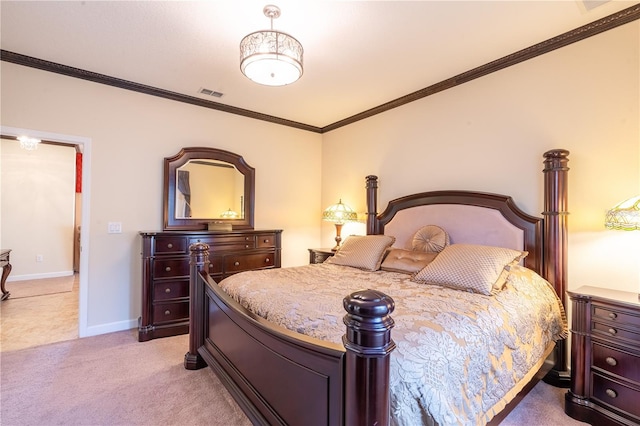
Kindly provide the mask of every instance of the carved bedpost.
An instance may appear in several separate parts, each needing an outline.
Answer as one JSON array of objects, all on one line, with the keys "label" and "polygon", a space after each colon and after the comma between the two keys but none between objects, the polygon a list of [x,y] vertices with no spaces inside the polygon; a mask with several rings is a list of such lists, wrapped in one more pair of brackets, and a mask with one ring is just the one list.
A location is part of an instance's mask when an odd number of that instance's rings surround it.
[{"label": "carved bedpost", "polygon": [[209,245],[205,243],[195,243],[190,246],[190,307],[189,330],[189,352],[186,353],[184,359],[184,368],[194,370],[202,368],[206,366],[205,362],[198,353],[198,348],[204,344],[204,283],[200,277],[200,273],[207,273],[209,262]]},{"label": "carved bedpost", "polygon": [[[567,270],[567,232],[568,198],[567,194],[568,186],[568,167],[567,167],[569,151],[562,149],[556,149],[544,152],[544,209],[543,214],[545,218],[544,225],[544,242],[545,246],[544,269],[545,278],[553,285],[566,308]],[[557,341],[555,352],[555,366],[545,378],[545,381],[556,386],[569,387],[570,373],[567,368],[567,340]]]},{"label": "carved bedpost", "polygon": [[376,228],[377,205],[377,191],[378,185],[377,181],[378,177],[374,175],[370,175],[366,177],[366,191],[367,213],[367,235],[377,234],[379,232]]},{"label": "carved bedpost", "polygon": [[390,420],[389,391],[389,376],[390,354],[395,348],[395,344],[391,339],[391,329],[394,325],[394,321],[389,315],[393,312],[395,305],[393,299],[381,292],[373,290],[361,290],[350,295],[342,301],[347,313],[343,319],[348,331],[343,337],[343,343],[346,349],[345,364],[345,424],[350,426],[389,425]]}]

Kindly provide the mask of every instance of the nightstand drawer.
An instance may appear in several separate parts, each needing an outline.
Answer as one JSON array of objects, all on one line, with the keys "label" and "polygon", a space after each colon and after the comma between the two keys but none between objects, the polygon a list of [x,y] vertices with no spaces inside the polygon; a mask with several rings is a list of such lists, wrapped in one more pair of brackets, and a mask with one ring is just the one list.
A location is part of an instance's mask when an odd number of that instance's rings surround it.
[{"label": "nightstand drawer", "polygon": [[310,254],[309,263],[314,264],[322,263],[328,258],[333,256],[336,253],[330,249],[317,248],[319,249],[308,249]]},{"label": "nightstand drawer", "polygon": [[598,344],[594,343],[592,348],[593,358],[593,366],[633,381],[640,383],[640,357],[633,354],[622,351]]},{"label": "nightstand drawer", "polygon": [[640,343],[640,332],[633,331],[620,327],[616,325],[608,324],[601,323],[593,320],[592,325],[592,331],[597,334],[603,335],[612,338],[619,338],[631,340]]},{"label": "nightstand drawer", "polygon": [[182,280],[158,281],[154,282],[154,291],[153,300],[156,301],[180,298],[189,297],[189,281],[187,278]]},{"label": "nightstand drawer", "polygon": [[629,387],[617,381],[611,380],[597,374],[593,374],[593,390],[592,394],[593,398],[611,406],[636,416],[640,417],[640,390]]},{"label": "nightstand drawer", "polygon": [[155,304],[153,307],[153,317],[154,323],[159,323],[173,321],[183,319],[188,319],[189,315],[189,304],[188,300],[183,302],[167,303]]},{"label": "nightstand drawer", "polygon": [[618,310],[609,309],[609,308],[593,304],[593,318],[605,319],[608,321],[613,321],[620,324],[625,324],[640,328],[640,316],[634,315]]}]

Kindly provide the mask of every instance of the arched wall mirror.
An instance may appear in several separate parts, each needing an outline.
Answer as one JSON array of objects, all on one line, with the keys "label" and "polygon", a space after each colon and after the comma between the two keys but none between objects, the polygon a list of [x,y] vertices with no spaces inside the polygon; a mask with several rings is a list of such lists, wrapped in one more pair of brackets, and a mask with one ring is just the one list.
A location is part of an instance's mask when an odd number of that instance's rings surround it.
[{"label": "arched wall mirror", "polygon": [[232,229],[254,229],[255,170],[245,162],[242,156],[220,149],[200,147],[188,147],[181,150],[178,154],[164,159],[164,175],[163,208],[164,230],[199,230],[208,229],[210,223],[219,224],[231,224]]}]

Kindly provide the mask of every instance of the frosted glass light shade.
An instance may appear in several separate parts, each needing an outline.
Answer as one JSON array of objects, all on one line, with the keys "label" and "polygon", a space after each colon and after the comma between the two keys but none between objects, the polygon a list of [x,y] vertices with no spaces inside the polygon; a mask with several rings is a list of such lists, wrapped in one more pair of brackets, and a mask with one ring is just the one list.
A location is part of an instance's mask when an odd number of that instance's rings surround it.
[{"label": "frosted glass light shade", "polygon": [[240,44],[240,67],[243,74],[256,83],[271,86],[283,86],[297,81],[303,74],[303,47],[294,37],[282,32],[270,30],[265,30],[252,33],[244,37]]}]

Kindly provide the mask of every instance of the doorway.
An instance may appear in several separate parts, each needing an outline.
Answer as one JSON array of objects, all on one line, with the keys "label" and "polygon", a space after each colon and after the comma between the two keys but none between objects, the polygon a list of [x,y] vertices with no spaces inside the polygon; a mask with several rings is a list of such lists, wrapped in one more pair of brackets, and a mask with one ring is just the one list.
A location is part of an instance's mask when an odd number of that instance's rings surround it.
[{"label": "doorway", "polygon": [[54,143],[77,146],[82,153],[82,160],[83,164],[81,177],[82,183],[82,189],[80,200],[82,206],[79,224],[81,231],[79,237],[80,248],[79,252],[78,297],[78,336],[83,337],[87,336],[88,323],[88,314],[87,310],[88,304],[88,277],[89,227],[90,174],[91,154],[91,139],[86,137],[59,134],[43,131],[28,129],[0,126],[0,134],[4,137],[15,138],[21,135],[28,135],[32,137]]}]

